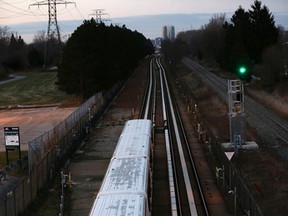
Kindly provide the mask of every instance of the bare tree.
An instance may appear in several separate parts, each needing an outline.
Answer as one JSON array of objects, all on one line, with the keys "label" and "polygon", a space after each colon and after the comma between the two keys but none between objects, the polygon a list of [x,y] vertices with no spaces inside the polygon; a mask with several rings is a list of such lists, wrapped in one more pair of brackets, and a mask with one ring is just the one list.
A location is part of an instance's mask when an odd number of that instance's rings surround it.
[{"label": "bare tree", "polygon": [[10,39],[9,34],[10,36],[9,29],[7,26],[1,27],[0,25],[0,79],[6,78],[8,75],[6,67],[3,65],[2,65],[4,61],[7,56],[9,43]]},{"label": "bare tree", "polygon": [[34,36],[33,41],[34,44],[45,44],[46,42],[46,32],[44,30],[40,30],[42,31],[38,31]]},{"label": "bare tree", "polygon": [[226,21],[226,14],[214,14],[209,21],[209,23],[201,27],[201,29],[188,31],[179,33],[177,36],[178,39],[186,43],[189,47],[189,51],[192,56],[200,60],[204,60],[210,63],[215,64],[221,58],[225,43],[224,38],[225,40],[225,31],[223,27]]},{"label": "bare tree", "polygon": [[212,63],[218,60],[220,56],[222,53],[221,52],[224,46],[224,42],[225,34],[223,27],[224,24],[226,20],[226,15],[224,14],[216,14],[212,16],[212,18],[208,21],[210,22],[203,27],[203,50],[204,56],[206,60]]},{"label": "bare tree", "polygon": [[10,39],[10,35],[9,28],[7,26],[1,27],[0,25],[0,63],[1,63],[7,52],[8,47],[9,45]]}]

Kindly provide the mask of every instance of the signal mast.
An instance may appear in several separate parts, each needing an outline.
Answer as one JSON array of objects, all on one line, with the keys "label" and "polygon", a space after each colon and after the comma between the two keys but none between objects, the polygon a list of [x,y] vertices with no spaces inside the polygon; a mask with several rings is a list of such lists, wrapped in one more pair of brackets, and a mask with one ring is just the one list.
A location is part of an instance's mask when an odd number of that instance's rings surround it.
[{"label": "signal mast", "polygon": [[233,143],[234,147],[234,152],[237,157],[238,154],[238,147],[240,147],[246,143],[246,138],[247,140],[246,133],[245,115],[244,108],[244,87],[243,82],[250,82],[252,76],[250,70],[244,65],[240,65],[239,67],[238,65],[236,72],[239,79],[233,80],[228,80],[228,95],[229,111],[228,116],[229,114],[230,134],[230,143]]}]

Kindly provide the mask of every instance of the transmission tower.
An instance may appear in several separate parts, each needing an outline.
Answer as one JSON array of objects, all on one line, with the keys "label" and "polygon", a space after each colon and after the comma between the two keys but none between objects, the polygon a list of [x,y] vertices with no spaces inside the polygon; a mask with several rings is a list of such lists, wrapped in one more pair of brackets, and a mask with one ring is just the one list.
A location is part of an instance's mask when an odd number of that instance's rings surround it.
[{"label": "transmission tower", "polygon": [[61,44],[61,39],[58,22],[57,21],[57,5],[63,5],[67,6],[69,4],[75,4],[75,2],[71,2],[60,0],[47,0],[43,1],[40,1],[36,3],[28,5],[30,9],[30,6],[38,6],[38,8],[41,6],[48,6],[48,14],[49,18],[48,20],[47,37],[47,41],[45,49],[44,64],[44,66],[46,66],[47,60],[47,56],[48,52],[49,42],[52,38],[56,37],[56,38],[60,46]]},{"label": "transmission tower", "polygon": [[[109,15],[108,13],[104,13],[104,10],[106,9],[94,9],[93,12],[94,12],[93,14],[89,14],[90,16],[94,16],[95,18],[95,20],[97,24],[101,23],[103,19],[102,18],[103,14],[104,15],[110,16]],[[106,18],[104,21],[108,21]]]}]

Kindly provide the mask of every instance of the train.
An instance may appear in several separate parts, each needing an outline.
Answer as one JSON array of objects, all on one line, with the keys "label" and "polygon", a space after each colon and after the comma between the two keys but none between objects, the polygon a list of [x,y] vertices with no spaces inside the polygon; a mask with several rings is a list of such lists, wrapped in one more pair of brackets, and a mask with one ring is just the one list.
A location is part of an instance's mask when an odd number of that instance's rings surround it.
[{"label": "train", "polygon": [[151,190],[150,186],[151,184],[151,160],[152,128],[152,124],[151,120],[143,119],[133,119],[126,122],[121,133],[101,186],[90,211],[90,216],[121,215],[138,216],[147,216],[151,214],[149,201]]}]

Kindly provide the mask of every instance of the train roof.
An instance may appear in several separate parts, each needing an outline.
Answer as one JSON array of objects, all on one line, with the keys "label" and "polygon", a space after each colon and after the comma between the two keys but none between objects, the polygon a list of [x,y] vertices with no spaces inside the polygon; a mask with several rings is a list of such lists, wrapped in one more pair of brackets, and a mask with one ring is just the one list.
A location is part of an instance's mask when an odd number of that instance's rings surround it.
[{"label": "train roof", "polygon": [[149,159],[151,139],[151,134],[152,124],[151,120],[138,119],[136,120],[131,120],[127,121],[122,131],[112,158],[110,162],[105,176],[98,194],[91,209],[90,216],[103,215],[137,215],[142,216],[146,215],[147,196],[149,173]]},{"label": "train roof", "polygon": [[123,135],[132,134],[136,135],[137,134],[144,134],[150,136],[151,136],[151,132],[152,124],[151,120],[139,119],[133,119],[135,120],[130,120],[126,122],[121,134],[121,136]]},{"label": "train roof", "polygon": [[141,134],[139,135],[124,135],[120,137],[115,150],[112,158],[131,157],[149,157],[150,151],[150,136]]},{"label": "train roof", "polygon": [[117,159],[118,158],[111,160],[106,174],[100,190],[98,194],[105,194],[130,193],[136,193],[145,195],[147,188],[147,183],[149,171],[149,160],[146,158],[123,158]]},{"label": "train roof", "polygon": [[135,194],[115,194],[111,195],[102,195],[97,197],[95,201],[92,209],[90,213],[90,216],[108,216],[112,215],[119,216],[143,216],[146,214],[145,211],[145,198],[143,195]]}]

